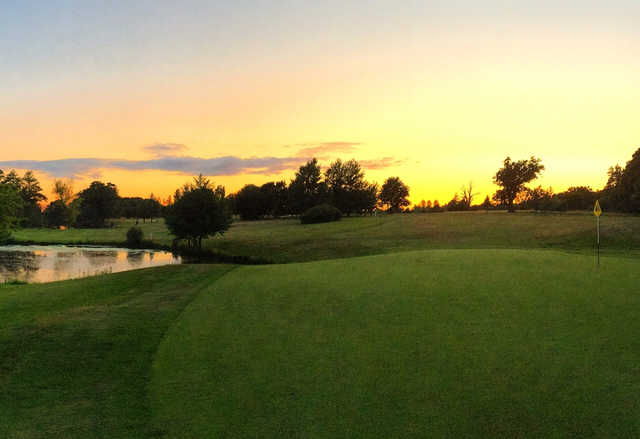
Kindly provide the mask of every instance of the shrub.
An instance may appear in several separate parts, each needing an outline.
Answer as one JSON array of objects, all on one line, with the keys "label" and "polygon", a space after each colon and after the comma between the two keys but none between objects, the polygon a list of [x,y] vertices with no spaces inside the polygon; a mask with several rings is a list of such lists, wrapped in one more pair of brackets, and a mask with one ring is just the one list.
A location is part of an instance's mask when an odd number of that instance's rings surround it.
[{"label": "shrub", "polygon": [[140,247],[143,242],[143,231],[139,228],[135,227],[131,227],[127,232],[126,237],[126,242],[128,247]]},{"label": "shrub", "polygon": [[328,222],[336,221],[341,218],[342,214],[338,209],[330,205],[326,204],[322,204],[313,207],[307,210],[302,214],[300,218],[302,224],[310,224]]}]

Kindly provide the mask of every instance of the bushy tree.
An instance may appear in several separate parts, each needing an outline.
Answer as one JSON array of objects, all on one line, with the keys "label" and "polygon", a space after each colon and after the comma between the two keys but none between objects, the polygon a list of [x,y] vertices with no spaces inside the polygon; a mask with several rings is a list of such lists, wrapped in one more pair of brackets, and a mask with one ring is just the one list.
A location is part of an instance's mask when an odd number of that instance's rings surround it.
[{"label": "bushy tree", "polygon": [[380,204],[385,207],[389,213],[401,212],[403,208],[410,205],[408,198],[409,194],[409,187],[403,183],[399,177],[390,177],[385,180],[380,191],[379,198]]},{"label": "bushy tree", "polygon": [[628,161],[621,175],[614,175],[614,179],[617,179],[615,192],[617,203],[616,209],[627,212],[640,213],[640,147],[633,155],[630,161]]},{"label": "bushy tree", "polygon": [[22,208],[18,215],[18,220],[20,225],[28,227],[40,227],[42,224],[42,210],[39,204],[48,198],[42,192],[39,182],[32,171],[28,171],[21,177],[17,174],[15,170],[11,170],[9,173],[0,175],[0,183],[15,188],[22,199]]},{"label": "bushy tree", "polygon": [[248,184],[238,191],[235,197],[235,207],[236,211],[243,220],[256,220],[262,218],[266,212],[265,199],[264,194],[260,187],[252,184]]},{"label": "bushy tree", "polygon": [[201,175],[194,178],[194,183],[185,185],[182,190],[176,192],[173,203],[167,210],[165,220],[170,233],[174,235],[177,240],[186,240],[190,246],[202,250],[202,239],[218,234],[222,234],[230,227],[232,220],[231,213],[227,207],[224,188],[220,186],[213,189],[208,179]]},{"label": "bushy tree", "polygon": [[288,189],[286,184],[283,180],[278,182],[267,182],[260,187],[261,195],[262,193],[264,215],[269,215],[275,218],[277,218],[283,215],[287,214],[288,208],[287,204],[288,198]]},{"label": "bushy tree", "polygon": [[295,214],[299,214],[316,205],[323,203],[327,197],[327,189],[326,184],[321,180],[322,175],[320,167],[316,158],[314,158],[299,168],[289,186],[288,202],[291,213]]},{"label": "bushy tree", "polygon": [[577,187],[570,187],[564,192],[557,195],[565,204],[568,210],[591,210],[599,196],[599,194],[587,186],[579,186]]},{"label": "bushy tree", "polygon": [[503,163],[503,167],[497,171],[493,179],[494,183],[502,188],[495,193],[493,199],[503,205],[507,206],[509,212],[515,212],[514,201],[518,195],[525,189],[525,184],[535,179],[545,167],[541,164],[541,160],[532,156],[529,160],[512,161],[510,157],[506,158]]},{"label": "bushy tree", "polygon": [[117,215],[118,202],[119,198],[117,188],[113,183],[105,183],[98,181],[93,181],[90,186],[82,191],[78,194],[79,206],[79,214],[77,219],[78,225],[86,227],[104,227],[107,218],[113,218]]},{"label": "bushy tree", "polygon": [[7,239],[10,235],[12,229],[18,225],[19,220],[23,206],[23,201],[17,188],[12,185],[0,182],[0,240]]},{"label": "bushy tree", "polygon": [[62,200],[55,200],[48,205],[44,211],[44,221],[46,226],[56,228],[63,226],[68,227],[73,224],[74,218],[73,212],[70,206],[66,205]]}]

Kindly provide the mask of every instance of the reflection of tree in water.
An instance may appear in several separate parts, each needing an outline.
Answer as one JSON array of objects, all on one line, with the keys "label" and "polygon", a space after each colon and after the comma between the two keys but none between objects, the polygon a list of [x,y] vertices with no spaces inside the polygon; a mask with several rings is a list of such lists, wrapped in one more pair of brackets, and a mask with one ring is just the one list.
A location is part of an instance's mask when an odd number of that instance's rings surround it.
[{"label": "reflection of tree in water", "polygon": [[70,271],[73,267],[75,258],[75,253],[71,252],[56,252],[53,261],[53,267],[54,271],[59,272],[66,272]]},{"label": "reflection of tree in water", "polygon": [[144,260],[144,258],[145,252],[139,251],[130,251],[128,252],[127,253],[127,259],[128,263],[132,266],[137,266],[141,265]]},{"label": "reflection of tree in water", "polygon": [[18,278],[23,279],[27,279],[40,268],[40,263],[39,258],[33,251],[0,251],[0,273],[2,278],[6,280],[10,280]]},{"label": "reflection of tree in water", "polygon": [[90,265],[94,267],[98,267],[106,265],[112,265],[117,261],[118,255],[118,251],[107,250],[93,251],[83,250],[82,254],[88,261]]}]

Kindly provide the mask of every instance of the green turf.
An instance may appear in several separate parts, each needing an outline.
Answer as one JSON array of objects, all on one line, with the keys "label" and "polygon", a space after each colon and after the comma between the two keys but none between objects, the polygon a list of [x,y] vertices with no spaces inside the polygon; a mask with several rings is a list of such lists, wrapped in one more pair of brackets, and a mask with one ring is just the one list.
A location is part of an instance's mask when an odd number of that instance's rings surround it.
[{"label": "green turf", "polygon": [[153,367],[151,394],[156,429],[170,438],[247,437],[325,438],[348,437],[640,437],[640,294],[640,266],[637,259],[606,257],[598,270],[592,257],[551,251],[487,250],[436,250],[311,263],[238,268],[207,289],[187,307],[160,346]]},{"label": "green turf", "polygon": [[[302,226],[297,219],[269,220],[249,222],[237,221],[225,235],[206,240],[205,246],[231,254],[263,258],[279,262],[291,262],[350,257],[425,249],[466,248],[552,248],[586,253],[593,251],[595,239],[595,218],[590,213],[569,213],[547,214],[520,212],[513,214],[502,212],[449,212],[432,214],[380,215],[376,217],[343,218],[340,222]],[[113,229],[72,229],[64,231],[41,229],[25,229],[14,232],[15,239],[51,243],[88,242],[124,242],[127,229],[134,224],[132,220],[118,220]],[[606,214],[602,218],[602,245],[604,254],[632,255],[640,253],[640,217]],[[147,237],[153,232],[154,241],[160,244],[170,245],[171,239],[161,219],[151,224],[141,225]]]},{"label": "green turf", "polygon": [[70,281],[28,285],[0,285],[0,439],[43,438],[141,438],[158,436],[151,423],[152,415],[148,393],[151,366],[157,347],[168,328],[190,300],[231,268],[222,266],[169,266]]}]

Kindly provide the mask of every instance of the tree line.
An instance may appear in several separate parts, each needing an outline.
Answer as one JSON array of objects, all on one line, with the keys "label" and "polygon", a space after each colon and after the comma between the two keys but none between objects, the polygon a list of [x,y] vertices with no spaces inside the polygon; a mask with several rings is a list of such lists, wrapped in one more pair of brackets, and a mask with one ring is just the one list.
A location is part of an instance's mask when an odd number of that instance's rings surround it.
[{"label": "tree line", "polygon": [[355,160],[343,161],[339,159],[330,164],[323,173],[315,157],[299,168],[294,177],[288,184],[284,181],[268,182],[260,186],[249,184],[244,186],[236,193],[229,196],[232,212],[245,220],[254,220],[269,217],[275,218],[290,215],[300,215],[312,207],[324,204],[328,204],[336,208],[344,215],[349,216],[353,214],[359,215],[370,214],[378,208],[391,212],[399,212],[409,205],[409,187],[398,177],[389,177],[380,188],[377,183],[367,182],[360,164]]},{"label": "tree line", "polygon": [[[97,181],[75,194],[70,181],[55,180],[49,204],[43,209],[43,205],[48,199],[33,172],[28,170],[21,177],[13,170],[7,173],[0,170],[0,238],[6,238],[11,229],[17,227],[107,227],[110,219],[119,217],[134,218],[139,222],[164,216],[172,233],[197,247],[207,229],[218,228],[214,233],[224,231],[234,214],[247,221],[270,217],[275,218],[290,215],[301,215],[313,207],[327,205],[345,215],[367,215],[379,209],[390,213],[403,212],[432,212],[486,209],[506,209],[513,212],[517,209],[558,211],[591,209],[597,199],[605,210],[640,214],[640,148],[623,167],[616,165],[609,168],[607,184],[599,191],[586,186],[575,186],[557,194],[550,188],[528,186],[545,169],[540,159],[532,156],[528,159],[514,161],[508,156],[494,176],[493,181],[499,188],[490,199],[488,195],[480,205],[473,202],[477,195],[471,182],[461,188],[448,203],[442,205],[437,201],[422,201],[409,209],[409,187],[398,177],[388,177],[380,188],[376,183],[367,181],[361,166],[356,160],[336,160],[323,171],[315,158],[300,166],[291,181],[268,182],[260,186],[248,184],[234,194],[226,194],[223,186],[213,187],[209,180],[201,175],[179,189],[163,203],[152,194],[149,198],[133,197],[120,197],[114,184]],[[183,230],[187,228],[198,229],[197,233]]]}]

